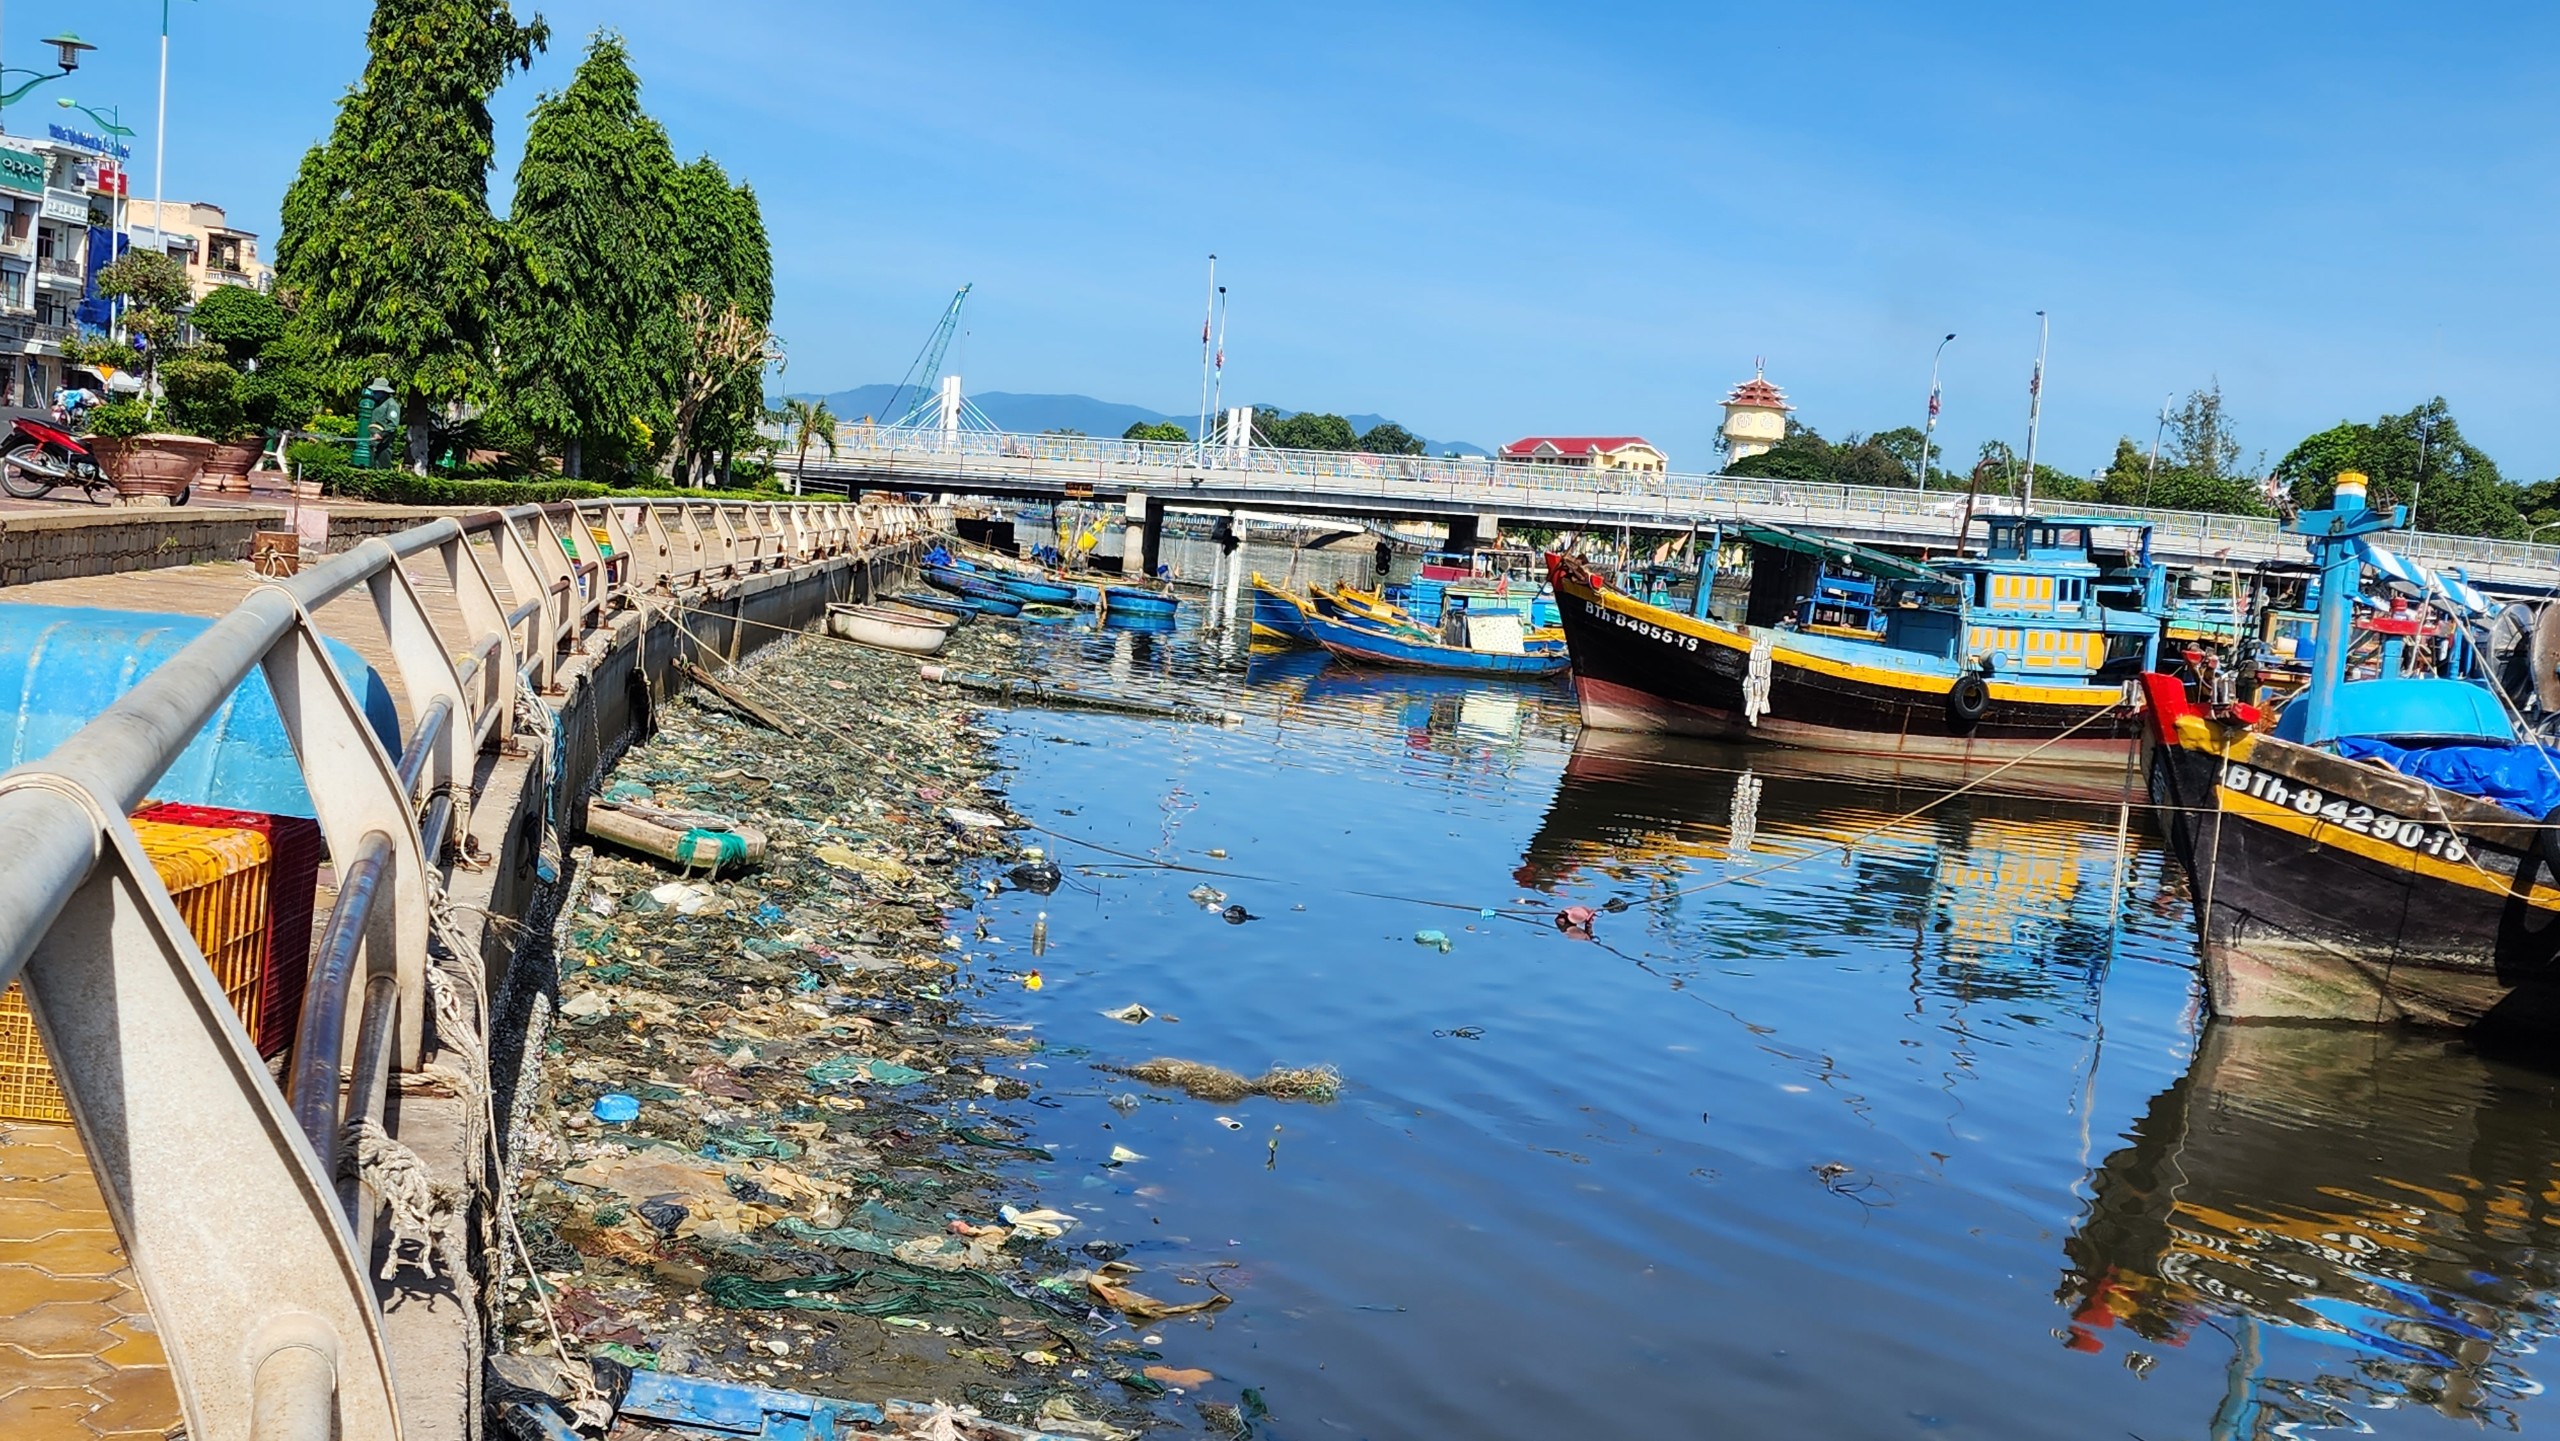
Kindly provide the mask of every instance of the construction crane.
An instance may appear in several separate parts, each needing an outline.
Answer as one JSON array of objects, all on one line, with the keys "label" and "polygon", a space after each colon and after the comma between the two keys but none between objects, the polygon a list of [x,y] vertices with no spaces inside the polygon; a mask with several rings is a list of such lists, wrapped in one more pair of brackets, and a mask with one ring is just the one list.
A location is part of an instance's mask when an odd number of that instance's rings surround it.
[{"label": "construction crane", "polygon": [[964,304],[972,286],[964,283],[951,299],[931,336],[880,414],[891,425],[905,424],[908,414],[900,407],[905,395],[912,391],[920,396],[917,405],[921,407],[941,376],[945,356],[956,333]]}]

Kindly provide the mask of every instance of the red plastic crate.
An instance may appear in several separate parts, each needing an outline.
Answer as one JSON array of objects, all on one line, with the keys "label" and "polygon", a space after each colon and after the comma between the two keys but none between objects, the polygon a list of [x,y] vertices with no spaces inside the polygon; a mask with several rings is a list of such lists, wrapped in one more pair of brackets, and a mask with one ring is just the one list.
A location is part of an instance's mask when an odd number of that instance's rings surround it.
[{"label": "red plastic crate", "polygon": [[313,931],[317,873],[327,854],[317,820],[166,802],[144,807],[135,818],[202,827],[253,830],[267,837],[271,854],[268,902],[271,919],[255,1037],[260,1054],[271,1059],[289,1051],[297,1034],[308,973]]}]

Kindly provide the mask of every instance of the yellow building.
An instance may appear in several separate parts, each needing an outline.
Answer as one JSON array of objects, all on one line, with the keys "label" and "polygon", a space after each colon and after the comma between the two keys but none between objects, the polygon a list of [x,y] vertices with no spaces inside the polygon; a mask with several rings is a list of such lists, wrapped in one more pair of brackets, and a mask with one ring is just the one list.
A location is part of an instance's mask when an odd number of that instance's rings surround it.
[{"label": "yellow building", "polygon": [[1780,388],[1766,381],[1764,375],[1756,371],[1753,379],[1735,387],[1723,403],[1725,417],[1722,429],[1728,464],[1768,451],[1786,437],[1787,416],[1793,411]]},{"label": "yellow building", "polygon": [[1600,472],[1661,476],[1668,467],[1663,453],[1638,436],[1598,437],[1532,436],[1523,438],[1503,447],[1500,454],[1502,460],[1578,467]]},{"label": "yellow building", "polygon": [[156,233],[171,256],[184,262],[197,299],[202,299],[220,286],[233,285],[263,290],[272,288],[272,269],[259,258],[257,234],[229,227],[224,208],[205,202],[166,201],[164,223],[159,204],[143,198],[127,202],[127,230],[145,235]]}]

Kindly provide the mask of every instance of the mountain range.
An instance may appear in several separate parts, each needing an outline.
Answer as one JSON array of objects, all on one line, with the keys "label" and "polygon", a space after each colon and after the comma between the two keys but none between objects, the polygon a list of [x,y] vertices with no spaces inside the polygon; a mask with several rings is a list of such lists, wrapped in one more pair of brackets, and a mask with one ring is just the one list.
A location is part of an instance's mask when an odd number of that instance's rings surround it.
[{"label": "mountain range", "polygon": [[[1197,414],[1176,415],[1077,394],[1034,394],[993,391],[969,394],[968,402],[1003,430],[1029,433],[1069,429],[1093,437],[1118,438],[1133,424],[1175,423],[1188,432],[1198,427]],[[867,416],[882,419],[898,387],[890,384],[872,384],[830,393],[822,397],[837,416],[849,421]],[[1423,439],[1428,454],[1482,456],[1491,452],[1472,442]],[[1363,433],[1387,420],[1380,415],[1345,415],[1354,431]],[[1257,415],[1285,416],[1296,412],[1281,408],[1256,406]],[[898,402],[902,411],[915,405],[914,391]],[[794,398],[821,398],[799,393]]]}]

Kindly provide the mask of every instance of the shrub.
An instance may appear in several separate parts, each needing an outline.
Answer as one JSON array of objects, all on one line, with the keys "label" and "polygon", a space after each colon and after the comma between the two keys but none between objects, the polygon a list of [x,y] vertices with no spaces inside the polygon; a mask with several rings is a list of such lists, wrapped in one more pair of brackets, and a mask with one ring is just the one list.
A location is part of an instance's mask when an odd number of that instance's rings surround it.
[{"label": "shrub", "polygon": [[154,422],[145,403],[138,397],[126,396],[105,402],[92,412],[90,428],[92,435],[108,438],[127,438],[149,432],[154,428]]}]

